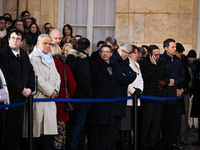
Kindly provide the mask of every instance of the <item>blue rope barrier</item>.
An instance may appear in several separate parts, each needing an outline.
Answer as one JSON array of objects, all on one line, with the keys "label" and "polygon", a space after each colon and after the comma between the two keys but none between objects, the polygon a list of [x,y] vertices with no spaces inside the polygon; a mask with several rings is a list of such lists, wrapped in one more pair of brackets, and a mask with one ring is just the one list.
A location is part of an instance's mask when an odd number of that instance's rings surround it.
[{"label": "blue rope barrier", "polygon": [[[78,99],[68,98],[70,99],[64,98],[58,98],[50,99],[38,98],[34,98],[33,102],[109,102],[120,101],[129,99],[133,99],[133,96],[129,96],[127,97],[110,98],[88,99]],[[140,99],[157,100],[163,100],[161,101],[166,100],[164,101],[169,100],[178,100],[183,98],[183,96],[179,97],[163,97],[149,96],[145,96],[141,95],[140,98]],[[0,105],[0,109],[12,107],[15,107],[23,105],[27,102],[25,100],[24,102],[18,103],[14,103],[7,105]]]},{"label": "blue rope barrier", "polygon": [[24,102],[18,103],[13,103],[4,105],[0,105],[0,109],[7,108],[20,106],[25,104],[27,101],[25,100]]}]

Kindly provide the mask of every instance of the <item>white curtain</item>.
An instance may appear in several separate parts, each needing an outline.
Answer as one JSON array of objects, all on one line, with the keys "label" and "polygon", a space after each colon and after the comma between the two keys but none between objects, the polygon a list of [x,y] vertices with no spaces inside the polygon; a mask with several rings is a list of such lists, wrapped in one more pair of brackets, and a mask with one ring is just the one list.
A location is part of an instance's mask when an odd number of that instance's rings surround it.
[{"label": "white curtain", "polygon": [[[90,12],[90,13],[94,13],[94,18],[90,18],[93,19],[93,25],[98,27],[93,27],[92,33],[93,37],[93,42],[91,46],[91,47],[95,52],[97,49],[96,45],[98,41],[102,40],[104,41],[106,37],[110,36],[114,37],[115,29],[114,27],[115,23],[116,0],[94,0],[94,12]],[[83,37],[87,37],[87,27],[88,7],[88,0],[65,0],[65,24],[69,24],[72,25],[73,31],[73,36],[78,35],[82,35]],[[102,26],[109,25],[109,27],[104,27]]]}]

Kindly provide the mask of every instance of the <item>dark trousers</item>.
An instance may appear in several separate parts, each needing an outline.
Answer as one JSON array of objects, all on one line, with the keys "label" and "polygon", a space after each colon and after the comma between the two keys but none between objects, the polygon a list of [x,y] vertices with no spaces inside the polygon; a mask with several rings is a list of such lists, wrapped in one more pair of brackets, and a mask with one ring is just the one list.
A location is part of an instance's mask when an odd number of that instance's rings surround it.
[{"label": "dark trousers", "polygon": [[106,144],[109,131],[109,129],[110,125],[105,125],[91,124],[91,143],[90,141],[91,145],[91,150],[105,150],[106,148]]},{"label": "dark trousers", "polygon": [[0,150],[4,150],[3,145],[5,142],[5,109],[0,109]]},{"label": "dark trousers", "polygon": [[171,145],[177,143],[176,141],[178,136],[179,136],[180,132],[181,118],[181,107],[176,107],[175,105],[173,120],[172,130],[171,139]]},{"label": "dark trousers", "polygon": [[162,108],[162,104],[161,103],[151,102],[142,102],[142,106],[141,104],[142,110],[142,115],[141,132],[141,146],[144,147],[156,147],[156,142],[160,127],[161,113]]},{"label": "dark trousers", "polygon": [[162,113],[162,122],[161,120],[162,124],[161,123],[162,131],[162,146],[164,150],[169,150],[171,149],[171,145],[170,141],[172,130],[173,117],[174,113],[175,104],[171,104],[165,103],[163,104]]},{"label": "dark trousers", "polygon": [[106,150],[116,150],[116,144],[118,136],[118,133],[120,128],[121,122],[121,118],[115,116],[114,119],[113,123],[110,127],[108,135],[108,137],[106,145]]},{"label": "dark trousers", "polygon": [[74,111],[70,112],[71,130],[69,138],[69,141],[68,150],[77,150],[78,144],[80,139],[81,133],[83,129],[87,116],[88,112],[88,110],[72,110]]},{"label": "dark trousers", "polygon": [[54,150],[54,143],[55,135],[41,135],[41,137],[37,138],[33,138],[33,150]]},{"label": "dark trousers", "polygon": [[5,111],[5,149],[8,150],[18,150],[19,145],[22,133],[23,123],[24,110],[24,106],[17,106],[19,107],[15,107],[9,108],[9,109]]}]

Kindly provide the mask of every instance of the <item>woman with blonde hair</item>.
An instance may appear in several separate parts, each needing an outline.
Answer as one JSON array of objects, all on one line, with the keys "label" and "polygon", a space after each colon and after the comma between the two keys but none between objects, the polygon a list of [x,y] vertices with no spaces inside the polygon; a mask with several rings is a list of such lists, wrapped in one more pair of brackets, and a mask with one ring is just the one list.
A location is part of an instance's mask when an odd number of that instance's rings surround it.
[{"label": "woman with blonde hair", "polygon": [[[68,98],[69,98],[73,95],[75,91],[76,85],[74,78],[68,66],[67,65],[62,63],[59,59],[61,57],[62,53],[62,52],[59,46],[53,43],[52,42],[51,48],[51,52],[50,52],[54,59],[55,64],[58,72],[60,75],[61,81],[59,94],[57,98],[66,98],[66,95],[68,92]],[[54,149],[64,149],[65,145],[66,137],[66,123],[69,119],[69,113],[64,111],[65,103],[66,102],[58,102],[56,103],[57,109],[57,119],[58,135],[55,136],[54,145]],[[64,71],[64,70],[64,66],[65,68],[66,75],[67,81],[67,93],[65,91]]]},{"label": "woman with blonde hair", "polygon": [[67,56],[68,49],[69,50],[73,48],[73,45],[70,43],[66,43],[62,48],[62,57],[61,55],[60,60],[64,63],[65,63]]}]

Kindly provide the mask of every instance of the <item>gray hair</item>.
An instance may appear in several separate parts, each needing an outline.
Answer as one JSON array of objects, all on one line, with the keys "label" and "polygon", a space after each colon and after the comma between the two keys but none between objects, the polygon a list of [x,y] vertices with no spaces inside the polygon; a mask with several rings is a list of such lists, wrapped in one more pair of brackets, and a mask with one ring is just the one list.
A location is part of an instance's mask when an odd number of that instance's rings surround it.
[{"label": "gray hair", "polygon": [[129,53],[131,53],[133,49],[132,45],[125,43],[124,43],[119,46],[120,51],[123,47],[126,47],[129,51]]},{"label": "gray hair", "polygon": [[109,36],[109,38],[108,36],[105,40],[105,44],[109,43],[107,42],[111,43],[112,46],[116,45],[117,43],[116,39],[113,38]]},{"label": "gray hair", "polygon": [[44,37],[48,37],[52,40],[53,39],[49,36],[51,35],[45,34],[40,34],[38,37],[37,41],[41,42],[41,39]]}]

